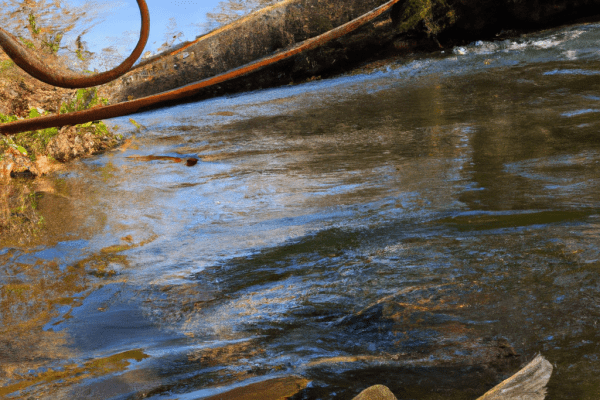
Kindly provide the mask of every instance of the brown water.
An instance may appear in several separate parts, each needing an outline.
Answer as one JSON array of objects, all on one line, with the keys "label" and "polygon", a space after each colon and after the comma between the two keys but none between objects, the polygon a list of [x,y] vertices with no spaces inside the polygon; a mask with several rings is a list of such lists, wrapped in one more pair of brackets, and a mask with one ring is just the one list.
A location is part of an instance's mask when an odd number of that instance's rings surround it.
[{"label": "brown water", "polygon": [[[134,116],[147,129],[136,132],[125,118],[112,121],[134,136],[131,147],[75,162],[69,172],[22,191],[37,205],[27,221],[38,224],[21,243],[14,237],[0,249],[0,395],[10,398],[92,399],[197,399],[266,379],[294,375],[311,381],[294,399],[348,399],[375,382],[388,385],[399,399],[475,399],[540,352],[555,366],[548,399],[597,399],[600,395],[598,316],[600,312],[600,143],[599,139],[600,85],[599,25],[581,25],[498,43],[486,42],[343,77],[181,106]],[[191,168],[169,157],[201,160]],[[504,339],[520,356],[509,356]]]}]

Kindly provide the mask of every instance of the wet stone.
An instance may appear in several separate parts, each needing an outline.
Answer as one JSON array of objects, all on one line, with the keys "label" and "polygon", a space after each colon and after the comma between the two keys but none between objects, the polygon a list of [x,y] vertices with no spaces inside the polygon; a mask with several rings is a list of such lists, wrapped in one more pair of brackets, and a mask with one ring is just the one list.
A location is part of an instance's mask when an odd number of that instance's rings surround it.
[{"label": "wet stone", "polygon": [[352,400],[398,400],[394,395],[390,390],[390,389],[383,385],[374,385],[364,390]]},{"label": "wet stone", "polygon": [[12,177],[19,176],[35,176],[39,175],[39,171],[31,160],[26,156],[22,154],[17,150],[13,148],[9,148],[3,155],[3,157],[0,161],[0,179],[5,181]]}]

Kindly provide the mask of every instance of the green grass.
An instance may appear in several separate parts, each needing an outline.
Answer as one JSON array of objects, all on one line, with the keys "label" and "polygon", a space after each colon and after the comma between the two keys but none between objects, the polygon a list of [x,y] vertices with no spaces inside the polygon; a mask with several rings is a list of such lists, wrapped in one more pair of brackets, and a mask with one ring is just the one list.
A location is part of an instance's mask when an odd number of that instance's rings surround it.
[{"label": "green grass", "polygon": [[11,60],[3,60],[5,61],[0,61],[0,72],[4,72],[8,70],[14,66],[15,65],[13,61]]},{"label": "green grass", "polygon": [[[32,161],[35,161],[36,155],[41,155],[46,153],[46,148],[51,139],[57,135],[59,130],[55,127],[32,131],[22,132],[10,137],[6,137],[0,140],[0,154],[11,147],[25,155],[29,156]],[[88,109],[100,103],[107,105],[108,100],[103,98],[99,98],[95,87],[90,89],[81,89],[77,90],[75,98],[71,101],[61,104],[59,113],[63,114]],[[90,132],[99,136],[106,136],[111,134],[107,126],[101,121],[76,125],[78,133]],[[16,115],[5,115],[0,113],[0,123],[12,122],[18,119]],[[37,109],[31,109],[26,118],[34,118],[42,116]],[[44,115],[50,114],[47,111]]]}]

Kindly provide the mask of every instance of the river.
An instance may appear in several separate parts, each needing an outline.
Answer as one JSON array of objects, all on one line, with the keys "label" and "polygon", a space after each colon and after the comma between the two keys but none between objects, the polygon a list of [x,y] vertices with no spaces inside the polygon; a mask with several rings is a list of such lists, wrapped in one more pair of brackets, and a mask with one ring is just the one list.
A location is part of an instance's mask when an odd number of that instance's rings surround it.
[{"label": "river", "polygon": [[[600,25],[586,23],[501,41],[489,41],[361,69],[345,76],[193,103],[131,116],[144,128],[136,129],[125,117],[106,121],[131,139],[128,147],[73,162],[65,173],[25,185],[40,221],[29,240],[7,242],[0,247],[0,394],[7,398],[90,399],[200,399],[255,382],[293,376],[302,389],[292,399],[349,399],[371,384],[387,384],[399,399],[475,399],[541,352],[554,366],[547,399],[596,399],[600,397],[599,331],[600,273]],[[200,159],[194,167],[167,159],[144,161],[146,155]]]}]

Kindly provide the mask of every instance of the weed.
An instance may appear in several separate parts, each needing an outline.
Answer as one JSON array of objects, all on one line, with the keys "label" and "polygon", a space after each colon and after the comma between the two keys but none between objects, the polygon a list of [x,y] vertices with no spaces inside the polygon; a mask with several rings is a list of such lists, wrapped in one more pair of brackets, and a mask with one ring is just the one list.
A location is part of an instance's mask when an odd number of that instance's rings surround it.
[{"label": "weed", "polygon": [[4,61],[0,61],[0,72],[4,72],[11,68],[15,65],[13,61],[11,60],[2,60]]},{"label": "weed", "polygon": [[13,115],[5,115],[0,113],[0,123],[12,122],[17,120],[18,119],[17,116]]},{"label": "weed", "polygon": [[[22,132],[10,138],[0,141],[0,153],[4,152],[8,147],[13,147],[24,155],[28,155],[33,162],[36,158],[36,154],[45,154],[47,146],[51,139],[57,135],[59,130],[55,127],[32,131]],[[107,105],[108,99],[98,97],[96,88],[77,90],[74,100],[61,104],[59,114],[84,110],[102,104]],[[76,126],[79,132],[84,131],[103,137],[111,134],[107,126],[101,121],[95,121],[82,124]],[[14,115],[5,115],[0,113],[0,123],[16,121],[18,117]],[[30,110],[26,118],[35,118],[41,116],[40,112],[35,108]],[[49,114],[46,111],[44,115]]]},{"label": "weed", "polygon": [[78,89],[76,93],[76,97],[72,101],[65,103],[61,105],[59,113],[61,114],[83,110],[88,109],[101,104],[106,105],[108,104],[108,99],[98,97],[96,88],[94,87],[88,89]]},{"label": "weed", "polygon": [[36,47],[34,43],[22,37],[18,38],[25,44],[27,48],[34,50],[36,49]]}]

